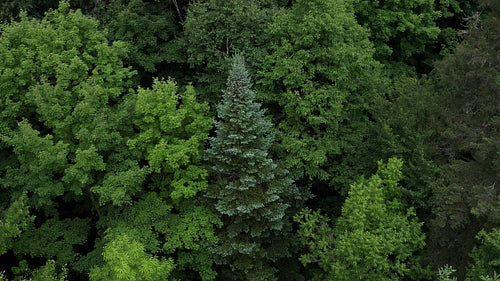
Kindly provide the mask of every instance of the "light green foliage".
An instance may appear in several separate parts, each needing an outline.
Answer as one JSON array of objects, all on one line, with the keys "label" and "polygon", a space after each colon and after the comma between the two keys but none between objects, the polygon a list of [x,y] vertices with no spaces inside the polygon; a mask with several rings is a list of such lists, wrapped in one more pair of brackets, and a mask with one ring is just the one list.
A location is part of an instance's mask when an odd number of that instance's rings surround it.
[{"label": "light green foliage", "polygon": [[51,199],[71,190],[76,196],[81,196],[87,187],[96,183],[95,172],[113,169],[106,177],[111,177],[116,172],[127,169],[126,161],[121,168],[114,163],[106,163],[102,151],[117,150],[123,145],[120,128],[123,123],[120,111],[128,108],[119,106],[110,107],[109,102],[118,103],[123,92],[124,81],[133,74],[129,69],[123,68],[120,58],[127,50],[118,42],[110,46],[103,33],[97,30],[98,22],[84,16],[80,12],[68,11],[68,3],[62,2],[60,8],[50,13],[40,22],[24,18],[21,22],[5,26],[1,39],[0,88],[2,89],[0,123],[4,143],[14,151],[8,156],[12,162],[17,160],[18,164],[4,167],[4,187],[20,187],[35,193],[34,204],[38,207],[52,204]]},{"label": "light green foliage", "polygon": [[[22,21],[4,27],[1,46],[2,74],[1,86],[4,92],[2,96],[2,121],[9,121],[10,129],[14,125],[12,120],[4,120],[20,116],[31,120],[35,113],[39,115],[38,120],[58,133],[67,132],[67,126],[93,113],[98,116],[99,111],[89,106],[105,103],[109,100],[116,100],[122,93],[123,80],[131,75],[131,70],[121,67],[121,59],[127,51],[122,43],[117,42],[110,47],[103,33],[97,30],[98,21],[83,16],[80,12],[68,11],[68,4],[63,1],[59,9],[50,13],[40,22],[23,17]],[[72,108],[77,108],[76,112],[70,114]]]},{"label": "light green foliage", "polygon": [[324,272],[323,280],[397,280],[409,274],[411,265],[411,258],[415,251],[422,248],[424,244],[424,235],[421,231],[421,223],[417,222],[413,208],[405,209],[400,200],[401,194],[401,187],[397,184],[401,177],[402,161],[391,157],[387,164],[379,162],[379,171],[369,179],[361,179],[356,183],[351,185],[348,196],[342,208],[342,215],[337,221],[335,227],[330,227],[326,218],[318,212],[313,212],[307,208],[294,218],[300,223],[299,234],[302,238],[304,244],[311,250],[300,258],[305,265],[316,262]]},{"label": "light green foliage", "polygon": [[7,250],[11,248],[12,243],[12,239],[17,238],[28,225],[28,224],[34,220],[34,216],[30,216],[30,214],[27,203],[27,198],[26,194],[22,194],[17,200],[13,201],[9,207],[5,210],[2,210],[0,218],[0,255],[4,255]]},{"label": "light green foliage", "polygon": [[456,270],[452,267],[448,265],[446,265],[438,269],[438,281],[457,281],[457,278],[455,277],[451,277],[451,276]]},{"label": "light green foliage", "polygon": [[142,244],[124,234],[116,237],[104,247],[103,255],[106,265],[99,268],[92,268],[90,275],[90,280],[107,280],[126,281],[145,280],[149,281],[170,280],[168,277],[174,267],[174,263],[172,259],[158,259],[146,253]]},{"label": "light green foliage", "polygon": [[163,200],[155,192],[148,192],[143,199],[137,200],[134,204],[121,209],[115,209],[107,216],[102,218],[100,223],[108,227],[106,234],[106,238],[109,242],[124,233],[129,237],[142,244],[146,250],[152,253],[158,253],[161,249],[161,243],[157,239],[157,232],[165,232],[169,227],[168,218],[171,214],[172,206]]},{"label": "light green foliage", "polygon": [[209,248],[219,242],[219,238],[215,235],[215,228],[221,227],[222,223],[219,215],[214,213],[211,209],[201,206],[192,205],[192,202],[188,201],[182,206],[180,215],[171,215],[168,219],[169,227],[164,231],[166,242],[163,246],[164,253],[176,253],[177,257],[177,270],[176,274],[181,280],[192,279],[194,277],[186,276],[181,271],[188,269],[193,270],[198,273],[202,280],[214,280],[218,273],[213,268],[214,258],[212,253]]},{"label": "light green foliage", "polygon": [[186,210],[181,214],[177,216],[170,216],[168,219],[169,227],[164,230],[167,242],[163,246],[164,251],[171,254],[176,249],[185,249],[191,251],[203,250],[200,243],[215,244],[219,241],[218,240],[213,231],[214,226],[217,225],[221,226],[219,218],[207,209],[201,206],[186,206]]},{"label": "light green foliage", "polygon": [[207,117],[208,108],[206,104],[197,103],[194,89],[191,85],[182,93],[177,93],[177,86],[173,80],[165,81],[154,80],[153,89],[139,89],[136,106],[136,126],[141,130],[137,137],[128,141],[130,148],[142,151],[149,163],[150,169],[163,177],[161,189],[169,188],[170,196],[174,199],[193,197],[197,192],[206,188],[206,170],[199,165],[201,152],[209,131],[212,127],[212,119]]},{"label": "light green foliage", "polygon": [[10,134],[10,136],[0,136],[4,144],[14,147],[13,154],[16,155],[20,165],[15,169],[7,169],[5,177],[3,180],[5,186],[22,186],[24,190],[33,191],[32,199],[37,207],[52,204],[51,198],[61,195],[64,191],[63,182],[53,182],[53,175],[54,171],[63,171],[67,164],[68,145],[61,141],[55,144],[52,136],[48,135],[44,137],[40,137],[40,132],[33,129],[31,125],[25,120],[18,123],[18,129]]},{"label": "light green foliage", "polygon": [[498,275],[495,271],[492,276],[486,275],[488,276],[480,276],[480,279],[483,281],[499,281],[500,279],[500,275]]},{"label": "light green foliage", "polygon": [[[112,208],[109,215],[101,220],[102,227],[108,228],[106,235],[106,241],[113,241],[121,235],[126,235],[143,246],[146,253],[166,257],[176,256],[177,267],[170,272],[173,277],[184,279],[194,278],[184,275],[184,270],[191,270],[198,273],[203,280],[213,280],[216,274],[212,267],[213,262],[207,246],[218,242],[213,229],[220,224],[220,219],[208,209],[200,205],[203,199],[199,197],[199,193],[207,188],[207,172],[200,162],[205,142],[212,127],[212,119],[206,116],[209,106],[197,102],[195,92],[192,86],[187,86],[185,91],[179,92],[175,82],[171,78],[167,81],[155,80],[152,89],[139,89],[135,105],[134,123],[138,131],[135,137],[128,140],[127,144],[132,151],[139,154],[141,159],[147,159],[148,181],[140,182],[135,186],[146,185],[151,192],[141,192],[141,199],[117,212]],[[106,203],[105,199],[114,196],[109,191],[101,188],[101,203]],[[121,178],[126,183],[133,183],[133,181]],[[116,189],[119,194],[124,189]],[[110,266],[107,260],[105,267]]]},{"label": "light green foliage", "polygon": [[373,105],[378,102],[383,91],[380,87],[384,79],[380,72],[380,66],[372,57],[374,51],[372,43],[368,39],[369,32],[357,24],[353,13],[345,1],[321,0],[299,0],[294,3],[292,7],[276,16],[267,31],[272,37],[271,54],[266,57],[263,70],[258,74],[263,78],[258,81],[267,90],[262,98],[269,103],[279,105],[273,117],[280,122],[281,142],[278,148],[279,155],[295,177],[305,177],[329,180],[339,189],[346,187],[350,181],[360,175],[356,169],[354,155],[365,147],[364,140]]},{"label": "light green foliage", "polygon": [[321,214],[320,210],[314,211],[308,208],[304,208],[301,212],[294,216],[294,220],[300,224],[298,232],[299,235],[303,244],[308,246],[308,252],[300,256],[299,259],[305,267],[306,266],[312,263],[317,263],[322,270],[313,275],[314,280],[326,280],[328,273],[330,264],[334,262],[334,257],[332,254],[335,247],[335,239],[334,232],[329,223],[330,219],[326,216]]},{"label": "light green foliage", "polygon": [[216,123],[216,136],[210,139],[210,147],[207,151],[207,157],[211,165],[213,184],[208,191],[208,195],[214,199],[215,209],[221,214],[224,227],[218,234],[220,241],[213,252],[221,262],[230,266],[232,271],[221,276],[227,279],[262,280],[276,280],[274,261],[289,254],[287,237],[289,233],[286,210],[293,204],[294,200],[301,199],[299,192],[290,179],[286,177],[286,172],[279,168],[270,156],[269,151],[276,135],[272,132],[272,123],[266,119],[260,104],[254,101],[256,95],[251,89],[250,78],[241,55],[235,55],[222,102],[218,105],[217,110],[219,119]]},{"label": "light green foliage", "polygon": [[[141,185],[144,180],[148,169],[139,167],[136,161],[128,159],[124,159],[122,163],[125,169],[120,170],[106,175],[101,185],[96,185],[91,188],[91,191],[99,195],[99,201],[101,205],[111,202],[116,205],[125,205],[133,203],[132,196],[141,190]],[[120,156],[117,160],[121,160]]]},{"label": "light green foliage", "polygon": [[468,280],[472,281],[479,280],[496,280],[500,279],[497,275],[500,271],[500,228],[495,228],[490,231],[483,230],[478,233],[477,238],[480,243],[477,247],[473,249],[471,256],[473,260],[471,265],[467,272]]},{"label": "light green foliage", "polygon": [[62,270],[62,272],[58,273],[56,269],[55,262],[52,260],[48,260],[45,265],[33,271],[29,280],[30,281],[65,281],[67,276],[67,269],[64,267]]},{"label": "light green foliage", "polygon": [[[66,263],[71,264],[80,257],[77,248],[87,242],[92,212],[99,212],[96,197],[91,191],[93,186],[103,186],[106,190],[121,189],[124,193],[114,199],[118,202],[127,201],[144,179],[147,170],[138,168],[137,159],[126,145],[126,139],[133,131],[130,116],[134,105],[132,96],[127,94],[129,79],[135,74],[131,69],[123,67],[122,61],[128,51],[123,42],[110,43],[106,38],[106,34],[98,29],[98,21],[83,15],[80,11],[71,11],[67,1],[62,1],[58,9],[47,13],[42,20],[29,19],[22,13],[20,21],[3,25],[0,41],[0,153],[2,160],[0,167],[0,192],[4,194],[24,192],[28,195],[27,205],[37,213],[37,224],[29,224],[11,246],[18,258],[24,255],[33,257],[54,258],[59,265]],[[135,181],[131,185],[119,184],[119,178],[131,174]],[[7,196],[1,199],[2,206],[8,205]]]},{"label": "light green foliage", "polygon": [[203,87],[207,93],[203,93],[203,98],[213,104],[220,100],[220,91],[224,86],[232,55],[239,52],[246,56],[250,71],[261,64],[265,57],[269,40],[264,31],[277,9],[277,5],[274,0],[258,1],[230,0],[205,0],[203,1],[191,1],[184,24],[184,37],[187,55],[187,61],[193,68],[198,69],[194,75],[198,85]]},{"label": "light green foliage", "polygon": [[[176,256],[176,268],[172,271],[172,276],[182,276],[182,270],[189,269],[197,271],[203,280],[213,280],[216,275],[212,268],[212,262],[209,250],[205,247],[218,241],[214,231],[214,227],[221,224],[219,218],[203,207],[194,205],[191,201],[184,201],[182,206],[178,206],[180,214],[172,214],[173,204],[167,200],[161,199],[155,192],[149,192],[144,198],[120,212],[115,214],[111,214],[100,222],[109,227],[105,237],[109,244],[124,235],[140,244],[144,252],[153,255],[167,257]],[[110,261],[105,260],[105,267],[111,266]]]}]

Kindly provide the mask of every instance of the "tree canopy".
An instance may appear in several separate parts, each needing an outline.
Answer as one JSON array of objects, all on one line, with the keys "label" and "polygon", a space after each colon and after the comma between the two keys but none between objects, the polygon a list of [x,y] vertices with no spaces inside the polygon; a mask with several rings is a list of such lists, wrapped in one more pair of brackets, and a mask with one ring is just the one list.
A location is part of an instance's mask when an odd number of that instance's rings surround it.
[{"label": "tree canopy", "polygon": [[0,8],[0,280],[372,280],[453,281],[499,280],[500,178],[500,132],[499,23],[500,2],[488,0],[384,0],[376,1],[354,0],[92,0],[2,0]]}]

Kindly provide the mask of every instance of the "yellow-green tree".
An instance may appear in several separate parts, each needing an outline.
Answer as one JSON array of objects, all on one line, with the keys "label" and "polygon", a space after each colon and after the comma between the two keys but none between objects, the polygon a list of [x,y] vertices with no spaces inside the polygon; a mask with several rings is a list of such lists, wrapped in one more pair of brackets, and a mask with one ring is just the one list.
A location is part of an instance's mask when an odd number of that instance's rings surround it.
[{"label": "yellow-green tree", "polygon": [[[67,263],[70,268],[79,258],[78,247],[86,243],[91,225],[91,217],[98,212],[97,194],[93,193],[92,187],[103,183],[104,178],[119,178],[122,173],[129,173],[131,179],[138,183],[144,179],[145,173],[127,153],[126,137],[133,132],[131,120],[125,118],[133,107],[131,102],[127,102],[128,80],[135,72],[123,66],[122,60],[128,50],[122,42],[109,43],[104,32],[100,30],[98,21],[70,9],[68,1],[62,1],[58,9],[48,12],[42,20],[30,19],[23,13],[20,21],[2,25],[0,41],[0,153],[2,160],[0,167],[0,177],[1,211],[13,209],[22,194],[26,194],[26,209],[37,216],[37,224],[24,220],[20,225],[21,233],[17,233],[9,247],[19,260],[35,258],[53,259],[57,261],[57,266]],[[125,151],[120,157],[109,157],[113,152],[119,154]],[[16,216],[4,219],[9,222]],[[131,161],[121,161],[125,158],[131,158]]]},{"label": "yellow-green tree", "polygon": [[321,215],[319,211],[304,210],[294,218],[300,223],[299,234],[309,251],[300,258],[304,265],[316,263],[322,271],[314,275],[314,280],[399,280],[405,276],[409,276],[419,266],[412,261],[415,252],[423,247],[425,237],[421,230],[422,224],[418,222],[413,208],[406,209],[401,201],[401,187],[398,183],[402,175],[401,171],[402,161],[392,157],[387,163],[379,162],[379,168],[377,173],[368,179],[362,178],[351,186],[346,200],[342,208],[342,215],[337,220],[334,227],[328,224],[328,217]]}]

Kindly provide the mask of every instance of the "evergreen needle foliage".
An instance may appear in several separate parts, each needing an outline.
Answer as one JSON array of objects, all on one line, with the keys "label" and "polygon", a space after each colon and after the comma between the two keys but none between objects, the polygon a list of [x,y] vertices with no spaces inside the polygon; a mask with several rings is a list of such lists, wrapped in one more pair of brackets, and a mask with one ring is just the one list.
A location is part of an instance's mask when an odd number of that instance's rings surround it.
[{"label": "evergreen needle foliage", "polygon": [[216,137],[211,138],[207,156],[212,166],[213,184],[208,193],[215,201],[215,208],[221,214],[224,225],[219,234],[221,243],[213,249],[220,263],[229,265],[232,270],[238,272],[222,278],[242,278],[246,280],[275,280],[275,269],[272,262],[288,254],[288,245],[286,237],[288,230],[288,219],[285,212],[291,205],[290,199],[299,198],[299,194],[291,179],[286,176],[286,172],[275,163],[269,154],[269,150],[275,138],[272,128],[272,123],[267,119],[260,104],[254,101],[255,95],[251,88],[250,78],[241,55],[236,55],[228,78],[227,87],[223,94],[223,99],[217,108],[219,121],[216,122]]}]

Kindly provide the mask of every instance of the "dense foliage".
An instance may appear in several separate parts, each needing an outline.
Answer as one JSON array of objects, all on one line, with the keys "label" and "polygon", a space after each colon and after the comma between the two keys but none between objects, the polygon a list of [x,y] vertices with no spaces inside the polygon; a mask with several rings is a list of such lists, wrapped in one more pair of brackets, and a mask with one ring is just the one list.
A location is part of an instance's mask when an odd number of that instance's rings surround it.
[{"label": "dense foliage", "polygon": [[485,280],[500,280],[500,66],[500,2],[488,0],[386,0],[376,1],[354,0],[164,0],[5,0],[0,2],[0,280]]},{"label": "dense foliage", "polygon": [[301,197],[298,189],[286,175],[286,171],[279,167],[270,156],[269,151],[276,135],[271,131],[272,123],[266,119],[260,104],[254,101],[255,93],[250,89],[251,84],[249,75],[245,68],[243,57],[238,55],[233,58],[233,65],[229,73],[227,88],[224,92],[221,103],[217,106],[217,114],[220,121],[216,122],[216,136],[210,139],[210,146],[206,154],[213,173],[213,185],[208,192],[208,196],[215,199],[213,205],[220,214],[224,225],[219,233],[220,241],[213,251],[224,264],[228,264],[234,273],[225,275],[225,279],[262,280],[276,280],[276,270],[272,265],[277,259],[289,256],[291,251],[289,237],[291,232],[287,210]]},{"label": "dense foliage", "polygon": [[368,32],[357,24],[354,15],[344,1],[312,0],[314,1],[296,1],[291,8],[277,15],[267,28],[273,39],[271,43],[271,54],[267,56],[260,74],[263,78],[259,81],[263,86],[263,99],[267,102],[278,105],[274,112],[281,134],[281,140],[278,150],[280,156],[295,177],[308,177],[321,180],[327,180],[338,189],[343,189],[354,177],[355,171],[350,172],[348,166],[352,165],[356,159],[356,153],[363,151],[367,128],[371,124],[370,115],[374,106],[383,94],[382,84],[384,80],[380,72],[380,64],[373,59],[373,45],[368,39]]},{"label": "dense foliage", "polygon": [[402,161],[392,157],[386,164],[380,162],[378,172],[368,179],[362,178],[355,183],[351,185],[348,196],[342,208],[342,214],[337,220],[333,228],[328,225],[328,218],[315,211],[306,208],[294,218],[300,223],[299,235],[310,250],[307,254],[302,255],[300,259],[304,265],[314,262],[325,272],[312,277],[316,280],[398,280],[412,274],[411,261],[413,253],[424,246],[424,236],[421,230],[421,225],[415,218],[414,208],[405,209],[401,201],[401,187],[398,183],[402,175],[401,171]]}]

